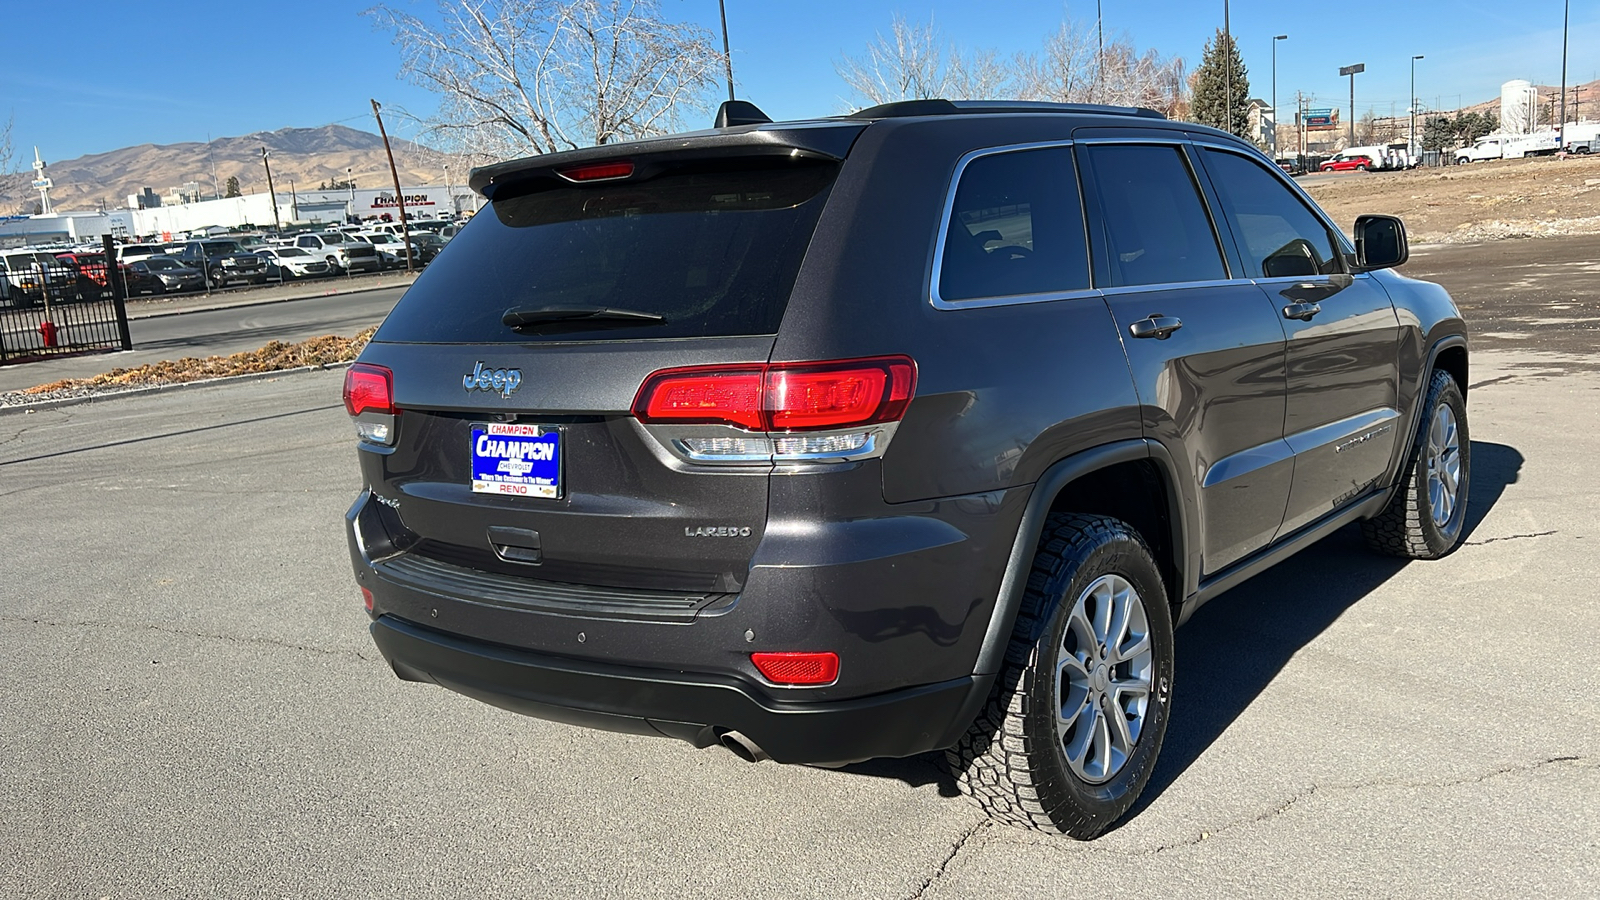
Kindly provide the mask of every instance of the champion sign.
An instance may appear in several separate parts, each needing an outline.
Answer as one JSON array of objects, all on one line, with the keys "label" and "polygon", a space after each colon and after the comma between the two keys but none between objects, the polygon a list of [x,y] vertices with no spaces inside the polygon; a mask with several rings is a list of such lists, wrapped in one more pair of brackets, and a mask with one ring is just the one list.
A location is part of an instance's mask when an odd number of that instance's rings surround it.
[{"label": "champion sign", "polygon": [[477,390],[498,392],[502,398],[508,398],[519,387],[522,380],[520,369],[512,368],[491,369],[485,368],[483,363],[479,361],[472,372],[463,377],[464,388],[469,392]]},{"label": "champion sign", "polygon": [[534,425],[492,423],[474,426],[471,430],[472,450],[472,491],[553,498],[560,496],[560,436],[558,431],[548,431]]}]

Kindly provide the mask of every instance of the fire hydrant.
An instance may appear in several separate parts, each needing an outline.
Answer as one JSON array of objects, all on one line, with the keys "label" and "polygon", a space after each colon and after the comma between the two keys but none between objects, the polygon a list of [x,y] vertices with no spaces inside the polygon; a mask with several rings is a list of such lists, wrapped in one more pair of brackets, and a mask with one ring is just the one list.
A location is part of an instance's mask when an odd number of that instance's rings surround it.
[{"label": "fire hydrant", "polygon": [[42,338],[46,348],[53,348],[57,346],[56,337],[57,339],[56,326],[52,321],[46,320],[40,323],[38,330]]}]

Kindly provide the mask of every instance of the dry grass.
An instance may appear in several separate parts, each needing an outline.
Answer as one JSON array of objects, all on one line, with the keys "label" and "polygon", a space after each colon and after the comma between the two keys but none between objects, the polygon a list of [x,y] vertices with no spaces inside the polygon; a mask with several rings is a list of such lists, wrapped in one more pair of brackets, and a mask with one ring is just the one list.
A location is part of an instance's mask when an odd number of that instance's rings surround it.
[{"label": "dry grass", "polygon": [[274,341],[257,350],[200,359],[191,357],[154,363],[132,368],[119,368],[90,378],[66,379],[25,389],[22,393],[32,395],[46,394],[63,390],[153,386],[346,362],[356,359],[376,329],[374,325],[351,337],[325,335],[294,344]]},{"label": "dry grass", "polygon": [[1354,174],[1306,184],[1307,191],[1342,228],[1349,229],[1358,214],[1381,213],[1403,217],[1413,242],[1468,242],[1513,237],[1600,233],[1600,155],[1565,159],[1547,158],[1486,162],[1448,168]]}]

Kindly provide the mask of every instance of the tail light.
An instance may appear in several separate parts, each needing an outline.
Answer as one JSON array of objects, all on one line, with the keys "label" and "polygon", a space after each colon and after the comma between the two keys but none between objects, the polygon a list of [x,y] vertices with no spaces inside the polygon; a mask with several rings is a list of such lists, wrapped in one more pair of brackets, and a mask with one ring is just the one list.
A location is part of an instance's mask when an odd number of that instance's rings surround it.
[{"label": "tail light", "polygon": [[836,681],[839,673],[839,658],[835,652],[758,652],[750,654],[753,664],[768,681],[784,685],[825,685]]},{"label": "tail light", "polygon": [[677,368],[658,371],[646,379],[634,403],[633,413],[643,423],[724,424],[748,430],[786,433],[840,429],[898,420],[914,394],[915,364],[908,357],[898,356],[835,362]]},{"label": "tail light", "polygon": [[689,433],[666,438],[692,460],[706,462],[860,458],[881,453],[891,429],[883,427],[900,420],[914,394],[917,368],[909,357],[896,356],[840,361],[691,367],[660,370],[647,378],[636,397],[632,412],[641,423],[654,426],[726,425],[752,435]]},{"label": "tail light", "polygon": [[393,401],[393,374],[387,367],[356,362],[347,370],[343,390],[344,404],[348,414],[354,419],[359,438],[372,443],[391,444],[394,437],[394,421],[397,414]]}]

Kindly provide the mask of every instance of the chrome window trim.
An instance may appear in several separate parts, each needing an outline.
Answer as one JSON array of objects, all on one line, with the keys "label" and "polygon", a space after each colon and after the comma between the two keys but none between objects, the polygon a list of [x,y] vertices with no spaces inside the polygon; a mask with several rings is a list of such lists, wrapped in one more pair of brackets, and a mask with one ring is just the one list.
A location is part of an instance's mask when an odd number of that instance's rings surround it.
[{"label": "chrome window trim", "polygon": [[1198,281],[1180,282],[1163,282],[1150,284],[1130,285],[1099,289],[1100,294],[1107,297],[1150,292],[1214,287],[1250,285],[1254,283],[1250,278],[1229,278]]},{"label": "chrome window trim", "polygon": [[[939,285],[949,226],[952,218],[955,198],[966,168],[974,160],[988,156],[1043,149],[1070,148],[1076,141],[1068,140],[1033,142],[981,148],[967,153],[958,159],[950,179],[939,223],[927,290],[931,305],[939,310],[952,310],[1004,306],[1087,298],[1099,296],[1092,282],[1093,276],[1086,221],[1084,239],[1084,263],[1092,281],[1089,286],[1056,292],[981,297],[959,300],[946,300],[940,296]],[[1080,219],[1086,219],[1079,185],[1079,201]],[[1075,184],[1078,175],[1074,170]]]}]

